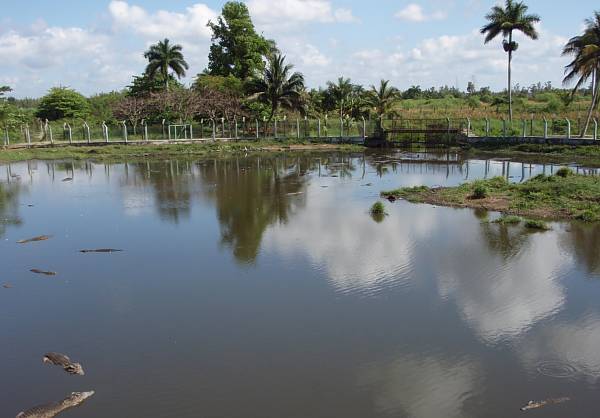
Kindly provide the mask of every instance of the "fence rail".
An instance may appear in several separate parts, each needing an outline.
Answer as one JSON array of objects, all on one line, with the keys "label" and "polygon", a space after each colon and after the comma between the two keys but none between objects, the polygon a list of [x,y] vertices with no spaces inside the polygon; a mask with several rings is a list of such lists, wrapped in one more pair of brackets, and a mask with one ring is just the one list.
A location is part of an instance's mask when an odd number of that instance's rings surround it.
[{"label": "fence rail", "polygon": [[[514,120],[511,124],[508,120],[491,118],[477,119],[464,118],[356,120],[348,119],[275,119],[271,121],[241,118],[228,119],[205,119],[188,123],[171,123],[167,121],[160,123],[136,123],[120,122],[116,124],[79,122],[63,123],[44,121],[31,126],[23,125],[11,131],[6,127],[1,130],[3,145],[18,143],[32,144],[37,143],[97,143],[149,141],[235,140],[255,140],[266,139],[287,140],[294,139],[320,141],[337,140],[357,142],[369,138],[384,139],[391,142],[447,142],[466,137],[477,138],[561,138],[576,139],[580,137],[585,123],[579,120],[572,121],[566,118]],[[587,129],[585,139],[598,139],[598,121],[594,118]]]}]

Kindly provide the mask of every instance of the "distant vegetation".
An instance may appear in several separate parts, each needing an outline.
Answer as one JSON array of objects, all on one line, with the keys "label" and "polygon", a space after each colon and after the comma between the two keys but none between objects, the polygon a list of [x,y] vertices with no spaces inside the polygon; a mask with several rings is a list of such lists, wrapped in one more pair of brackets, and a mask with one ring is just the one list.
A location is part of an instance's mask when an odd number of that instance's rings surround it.
[{"label": "distant vegetation", "polygon": [[[46,120],[80,126],[83,120],[97,127],[103,120],[112,127],[125,120],[135,132],[143,121],[159,124],[164,120],[174,123],[188,123],[210,118],[231,120],[244,117],[262,120],[293,118],[342,118],[346,120],[400,118],[503,118],[507,116],[522,120],[545,117],[558,120],[555,129],[561,129],[565,116],[578,122],[574,125],[584,133],[588,128],[592,117],[598,117],[600,49],[600,13],[587,21],[582,33],[565,44],[564,54],[573,58],[566,70],[565,82],[569,89],[558,88],[547,82],[524,87],[509,80],[507,91],[493,92],[490,88],[469,82],[464,91],[457,87],[424,88],[416,85],[401,92],[385,79],[370,86],[361,86],[342,76],[319,89],[306,89],[303,74],[295,71],[275,42],[256,32],[247,7],[242,1],[225,3],[220,17],[209,25],[213,33],[208,66],[196,76],[191,86],[183,86],[180,80],[190,69],[181,46],[166,38],[148,48],[144,55],[148,62],[145,72],[132,78],[131,84],[120,91],[98,94],[87,98],[67,87],[52,88],[42,99],[16,99],[6,96],[12,92],[9,86],[0,86],[0,128],[18,137],[24,123],[37,128]],[[525,3],[506,0],[504,6],[495,6],[486,17],[488,23],[481,29],[486,43],[501,35],[510,66],[518,45],[513,39],[513,34],[519,32],[533,39],[537,38],[534,24],[540,20],[539,16],[529,13]],[[516,124],[510,128],[519,131],[520,127]]]}]

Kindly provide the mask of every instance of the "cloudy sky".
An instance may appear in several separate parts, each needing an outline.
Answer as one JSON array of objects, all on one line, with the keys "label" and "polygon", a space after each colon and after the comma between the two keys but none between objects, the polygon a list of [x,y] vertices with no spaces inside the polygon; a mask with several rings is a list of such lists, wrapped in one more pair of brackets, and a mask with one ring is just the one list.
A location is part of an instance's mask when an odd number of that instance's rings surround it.
[{"label": "cloudy sky", "polygon": [[[310,0],[246,0],[258,30],[268,37],[276,40],[282,50],[305,76],[310,87],[322,85],[328,80],[344,75],[359,83],[370,85],[382,78],[391,79],[397,87],[455,85],[464,89],[469,81],[496,89],[504,87],[506,62],[500,41],[484,46],[478,30],[484,23],[483,15],[495,4],[493,0]],[[122,88],[130,82],[132,75],[141,73],[145,65],[142,53],[148,45],[165,37],[182,44],[191,67],[186,83],[206,67],[211,34],[205,24],[218,15],[224,0],[88,0],[84,1],[60,0],[3,0],[3,12],[0,18],[0,83],[12,86],[16,97],[38,96],[57,84],[68,86],[89,94]],[[533,42],[518,38],[522,45],[515,59],[515,82],[527,85],[539,81],[551,81],[556,85],[560,84],[565,59],[560,57],[560,50],[566,40],[580,31],[585,18],[590,16],[597,5],[591,0],[577,0],[564,7],[547,0],[528,0],[531,11],[541,15],[540,40]]]}]

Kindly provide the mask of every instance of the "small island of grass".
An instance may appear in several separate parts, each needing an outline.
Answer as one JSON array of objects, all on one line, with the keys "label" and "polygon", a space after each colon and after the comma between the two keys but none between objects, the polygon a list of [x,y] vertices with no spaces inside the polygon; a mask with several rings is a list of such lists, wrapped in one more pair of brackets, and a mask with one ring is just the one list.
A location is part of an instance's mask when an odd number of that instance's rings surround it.
[{"label": "small island of grass", "polygon": [[600,222],[600,178],[593,176],[576,175],[567,169],[562,169],[552,176],[539,175],[523,183],[513,184],[501,177],[467,183],[454,187],[432,188],[427,187],[403,188],[382,193],[382,198],[400,198],[415,203],[425,203],[443,206],[485,209],[511,215],[549,219],[576,219],[588,222]]}]

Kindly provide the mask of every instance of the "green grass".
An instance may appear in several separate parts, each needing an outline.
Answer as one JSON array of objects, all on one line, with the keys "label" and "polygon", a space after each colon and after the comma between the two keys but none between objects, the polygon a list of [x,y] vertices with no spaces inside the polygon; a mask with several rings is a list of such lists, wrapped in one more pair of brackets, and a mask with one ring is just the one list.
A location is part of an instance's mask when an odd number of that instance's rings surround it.
[{"label": "green grass", "polygon": [[[417,203],[429,203],[449,206],[481,208],[513,215],[547,219],[577,219],[588,222],[600,222],[600,178],[593,176],[587,176],[572,174],[565,177],[539,175],[526,182],[518,184],[511,184],[501,177],[470,183],[466,183],[456,187],[431,189],[426,187],[404,188],[382,193],[383,197],[393,196],[397,198],[401,198]],[[474,199],[475,190],[484,186],[487,192],[486,198]]]},{"label": "green grass", "polygon": [[370,212],[373,215],[380,215],[385,214],[385,205],[380,201],[379,201],[372,205]]},{"label": "green grass", "polygon": [[539,220],[526,220],[525,225],[526,228],[536,230],[546,231],[551,229],[547,223],[543,221]]},{"label": "green grass", "polygon": [[219,142],[210,142],[186,144],[140,144],[93,146],[62,146],[39,148],[0,149],[0,162],[10,162],[37,159],[43,160],[62,159],[89,159],[97,161],[130,161],[152,159],[179,158],[195,158],[208,156],[232,154],[241,154],[265,151],[284,151],[298,148],[307,150],[324,148],[348,151],[364,150],[362,146],[343,144],[326,145],[300,141],[288,141],[284,142],[267,140],[259,141]]}]

